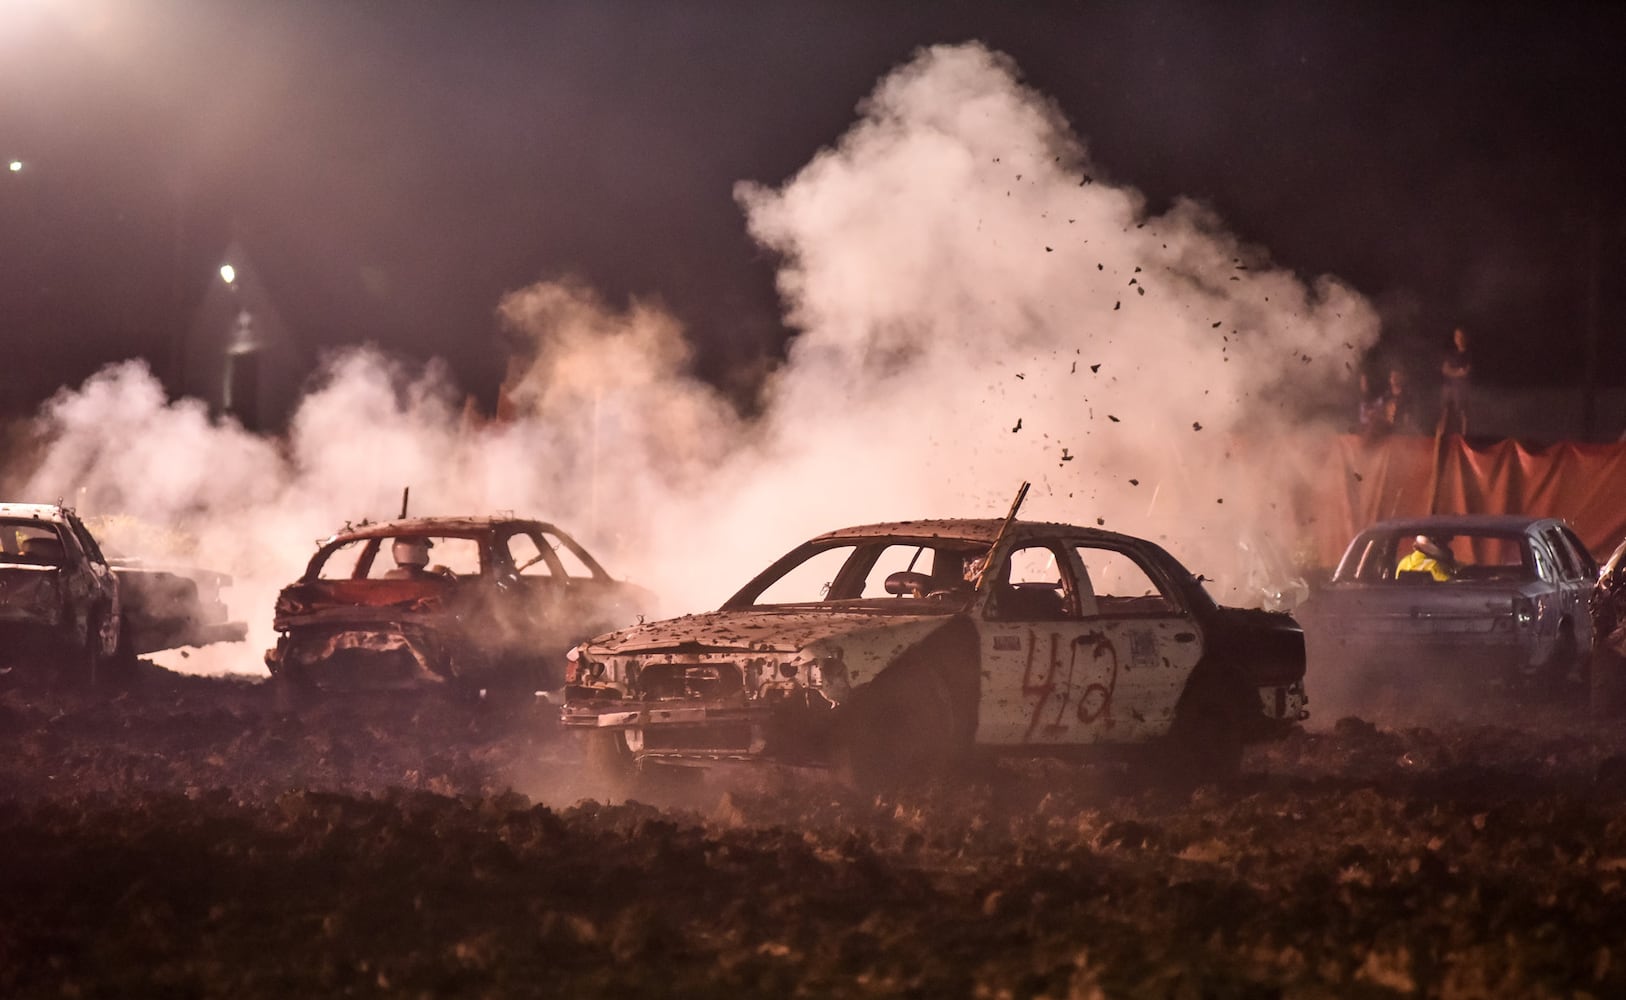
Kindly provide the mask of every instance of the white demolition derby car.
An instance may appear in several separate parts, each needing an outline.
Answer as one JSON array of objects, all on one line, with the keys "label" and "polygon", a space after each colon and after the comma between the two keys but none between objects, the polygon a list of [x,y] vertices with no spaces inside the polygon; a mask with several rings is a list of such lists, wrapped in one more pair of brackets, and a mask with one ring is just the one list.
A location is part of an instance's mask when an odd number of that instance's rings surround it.
[{"label": "white demolition derby car", "polygon": [[1244,743],[1281,735],[1306,716],[1304,639],[1299,627],[1287,613],[1219,607],[1190,572],[1159,545],[1123,534],[1060,524],[1011,519],[914,521],[849,528],[817,536],[772,564],[715,612],[644,624],[591,639],[571,652],[563,721],[596,734],[592,755],[616,769],[658,763],[701,766],[727,760],[835,767],[843,778],[861,787],[928,777],[968,757],[1002,753],[1059,755],[1138,747],[1190,778],[1220,778],[1238,771]]}]

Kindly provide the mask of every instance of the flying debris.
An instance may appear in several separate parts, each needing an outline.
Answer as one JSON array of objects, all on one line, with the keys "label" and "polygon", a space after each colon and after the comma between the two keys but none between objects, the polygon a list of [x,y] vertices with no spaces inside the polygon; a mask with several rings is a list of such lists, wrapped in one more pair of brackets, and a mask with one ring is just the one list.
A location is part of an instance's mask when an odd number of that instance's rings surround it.
[{"label": "flying debris", "polygon": [[1108,419],[1112,422],[1116,423],[1120,422],[1119,418],[1114,415],[1109,414]]},{"label": "flying debris", "polygon": [[1053,252],[1053,247],[1047,245],[1044,250],[1048,253]]},{"label": "flying debris", "polygon": [[1072,461],[1074,457],[1070,452],[1068,448],[1064,447],[1062,450],[1061,461],[1064,462]]},{"label": "flying debris", "polygon": [[1092,373],[1098,372],[1101,366],[1102,365],[1098,363],[1090,365],[1090,369]]},{"label": "flying debris", "polygon": [[1211,328],[1217,329],[1222,325],[1222,321],[1216,321],[1211,324]]},{"label": "flying debris", "polygon": [[1135,478],[1131,478],[1128,482],[1133,486],[1139,486],[1139,480]]},{"label": "flying debris", "polygon": [[1192,425],[1194,431],[1200,431],[1203,429],[1200,422],[1194,421]]},{"label": "flying debris", "polygon": [[1017,433],[1022,429],[1023,423],[1020,417],[1012,429],[1011,433]]}]

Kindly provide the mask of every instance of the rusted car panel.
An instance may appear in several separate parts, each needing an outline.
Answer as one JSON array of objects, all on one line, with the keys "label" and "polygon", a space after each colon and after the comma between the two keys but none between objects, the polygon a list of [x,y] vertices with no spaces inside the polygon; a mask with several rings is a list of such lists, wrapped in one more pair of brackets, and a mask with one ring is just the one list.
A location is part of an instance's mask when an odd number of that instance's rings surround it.
[{"label": "rusted car panel", "polygon": [[[1300,610],[1300,616],[1330,657],[1383,671],[1467,674],[1467,679],[1513,683],[1553,683],[1576,679],[1592,637],[1591,594],[1598,566],[1568,526],[1558,519],[1503,515],[1437,516],[1379,522],[1353,538],[1330,583]],[[1408,570],[1406,559],[1431,545],[1442,553],[1438,571]]]},{"label": "rusted car panel", "polygon": [[91,536],[73,511],[57,505],[0,504],[0,655],[12,661],[41,655],[68,654],[89,668],[113,658],[119,647],[121,608],[117,579]]},{"label": "rusted car panel", "polygon": [[637,759],[697,763],[720,758],[826,764],[850,757],[857,742],[881,742],[869,755],[906,754],[928,744],[936,754],[1060,752],[1156,742],[1169,737],[1181,719],[1216,709],[1241,741],[1279,733],[1305,716],[1303,637],[1288,614],[1219,608],[1187,570],[1158,545],[1128,536],[1066,525],[992,520],[943,520],[870,525],[822,534],[778,560],[714,613],[657,622],[599,637],[574,650],[563,718],[569,727],[615,731]]},{"label": "rusted car panel", "polygon": [[[273,676],[300,687],[335,690],[411,688],[451,684],[465,690],[502,689],[544,690],[560,687],[562,654],[583,636],[632,622],[648,611],[653,599],[644,589],[612,579],[580,545],[551,523],[516,518],[414,518],[348,528],[321,543],[302,577],[278,595],[274,624],[280,640],[265,656]],[[424,559],[425,563],[397,563],[397,558]]]}]

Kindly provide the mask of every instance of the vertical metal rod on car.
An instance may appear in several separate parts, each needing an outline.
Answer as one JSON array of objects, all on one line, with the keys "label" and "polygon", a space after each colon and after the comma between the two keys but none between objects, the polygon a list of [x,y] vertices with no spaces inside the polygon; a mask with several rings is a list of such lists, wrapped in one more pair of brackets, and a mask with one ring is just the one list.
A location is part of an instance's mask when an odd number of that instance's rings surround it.
[{"label": "vertical metal rod on car", "polygon": [[994,552],[998,550],[1011,528],[1030,488],[1030,482],[1024,481],[1021,485],[1000,530],[991,544],[976,578],[975,585],[980,588],[984,576],[989,570]]}]

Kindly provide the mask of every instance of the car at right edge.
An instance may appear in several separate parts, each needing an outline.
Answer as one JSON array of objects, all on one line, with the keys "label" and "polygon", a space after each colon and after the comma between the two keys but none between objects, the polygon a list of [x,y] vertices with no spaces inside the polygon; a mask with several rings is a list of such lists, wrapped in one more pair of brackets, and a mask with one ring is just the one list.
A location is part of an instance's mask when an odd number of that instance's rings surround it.
[{"label": "car at right edge", "polygon": [[1317,651],[1359,671],[1397,680],[1465,680],[1555,693],[1585,679],[1587,654],[1592,645],[1591,594],[1599,569],[1571,528],[1561,519],[1511,515],[1433,515],[1379,522],[1359,533],[1349,544],[1330,582],[1297,612]]}]

